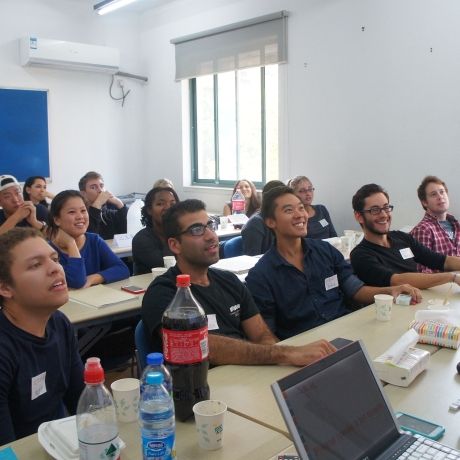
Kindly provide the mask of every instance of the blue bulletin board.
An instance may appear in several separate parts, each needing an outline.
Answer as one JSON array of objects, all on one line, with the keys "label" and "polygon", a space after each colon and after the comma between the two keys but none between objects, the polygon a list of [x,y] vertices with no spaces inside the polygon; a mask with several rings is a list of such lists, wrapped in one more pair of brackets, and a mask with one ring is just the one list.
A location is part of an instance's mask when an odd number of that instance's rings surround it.
[{"label": "blue bulletin board", "polygon": [[0,88],[0,174],[11,174],[22,182],[29,176],[40,175],[46,178],[50,177],[47,98],[48,100],[48,92],[44,90],[18,89],[10,89]]}]

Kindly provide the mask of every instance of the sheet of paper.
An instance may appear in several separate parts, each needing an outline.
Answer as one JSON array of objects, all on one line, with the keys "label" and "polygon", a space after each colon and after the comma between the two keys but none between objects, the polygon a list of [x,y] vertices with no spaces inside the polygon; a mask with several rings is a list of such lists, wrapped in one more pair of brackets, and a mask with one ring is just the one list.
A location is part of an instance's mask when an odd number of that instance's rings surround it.
[{"label": "sheet of paper", "polygon": [[69,298],[74,301],[97,308],[132,300],[138,296],[124,291],[115,289],[102,285],[91,286],[91,287],[82,289],[69,291]]}]

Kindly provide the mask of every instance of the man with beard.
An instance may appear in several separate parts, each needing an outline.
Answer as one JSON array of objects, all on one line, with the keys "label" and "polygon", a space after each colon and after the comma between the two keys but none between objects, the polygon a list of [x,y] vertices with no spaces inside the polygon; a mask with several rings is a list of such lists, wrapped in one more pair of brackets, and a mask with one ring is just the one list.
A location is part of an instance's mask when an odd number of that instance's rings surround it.
[{"label": "man with beard", "polygon": [[[351,253],[350,257],[353,268],[357,276],[366,283],[379,286],[396,285],[407,283],[420,289],[424,289],[450,282],[455,282],[460,285],[460,276],[448,271],[460,270],[460,257],[448,256],[434,252],[421,244],[410,235],[400,231],[390,231],[393,206],[389,202],[389,195],[382,187],[376,184],[366,184],[359,189],[354,196],[352,202],[355,218],[363,228],[364,234],[364,239]],[[417,263],[426,266],[433,270],[443,271],[448,273],[417,273]]]}]

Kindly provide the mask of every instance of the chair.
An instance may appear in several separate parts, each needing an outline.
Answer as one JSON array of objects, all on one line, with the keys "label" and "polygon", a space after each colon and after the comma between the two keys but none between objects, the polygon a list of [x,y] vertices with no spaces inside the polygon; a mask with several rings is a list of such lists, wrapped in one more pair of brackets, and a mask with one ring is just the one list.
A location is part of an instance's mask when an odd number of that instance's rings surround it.
[{"label": "chair", "polygon": [[146,364],[146,358],[149,353],[153,351],[150,339],[143,323],[142,318],[136,326],[135,331],[136,358],[137,360],[138,372],[139,378]]},{"label": "chair", "polygon": [[243,255],[243,248],[242,237],[241,235],[232,238],[226,241],[223,247],[223,250],[224,258],[234,257]]}]

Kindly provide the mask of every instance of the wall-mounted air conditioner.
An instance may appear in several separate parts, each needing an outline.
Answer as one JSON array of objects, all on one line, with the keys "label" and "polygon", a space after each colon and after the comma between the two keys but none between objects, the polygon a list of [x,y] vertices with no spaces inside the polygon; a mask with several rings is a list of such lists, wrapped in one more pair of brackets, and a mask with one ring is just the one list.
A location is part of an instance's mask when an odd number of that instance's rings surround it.
[{"label": "wall-mounted air conditioner", "polygon": [[104,46],[84,44],[59,40],[46,39],[31,36],[20,39],[20,57],[21,65],[26,66],[39,66],[43,67],[96,72],[115,73],[119,70],[120,58],[119,49]]}]

